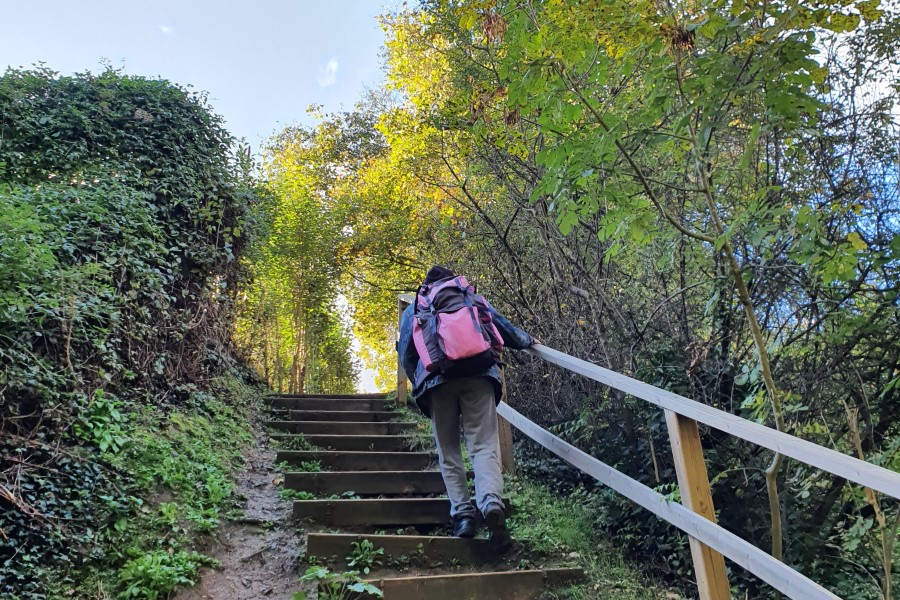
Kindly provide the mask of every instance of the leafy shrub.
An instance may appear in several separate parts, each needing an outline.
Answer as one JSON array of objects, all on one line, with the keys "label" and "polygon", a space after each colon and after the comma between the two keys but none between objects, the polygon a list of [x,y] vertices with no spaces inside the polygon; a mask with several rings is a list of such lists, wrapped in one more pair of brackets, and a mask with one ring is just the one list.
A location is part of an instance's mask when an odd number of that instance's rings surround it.
[{"label": "leafy shrub", "polygon": [[103,390],[98,389],[92,398],[80,412],[78,419],[73,426],[73,430],[75,437],[83,441],[94,445],[102,452],[108,452],[117,453],[126,444],[125,430],[122,428],[127,418],[119,411],[123,403],[115,401],[104,394]]},{"label": "leafy shrub", "polygon": [[[178,527],[193,530],[211,529],[230,500],[230,459],[240,444],[234,423],[244,418],[221,400],[235,397],[228,389],[212,390],[216,378],[227,372],[242,377],[230,347],[233,293],[244,274],[237,259],[254,232],[256,195],[247,176],[248,163],[203,97],[165,81],[126,76],[116,71],[63,77],[44,68],[6,71],[0,82],[0,307],[0,595],[43,599],[51,582],[66,584],[68,571],[88,565],[113,566],[140,534],[146,523],[136,526],[159,488],[177,497]],[[230,449],[215,444],[216,435],[230,441]]]},{"label": "leafy shrub", "polygon": [[123,589],[120,597],[129,599],[154,600],[164,598],[179,585],[192,585],[195,581],[198,570],[202,565],[214,565],[216,561],[195,552],[180,552],[172,554],[162,551],[156,551],[128,561],[119,573],[119,581]]},{"label": "leafy shrub", "polygon": [[373,568],[382,564],[384,553],[384,548],[380,547],[376,548],[370,540],[364,538],[364,540],[352,543],[352,553],[347,557],[348,565],[352,570],[362,571],[362,573],[368,575]]},{"label": "leafy shrub", "polygon": [[283,488],[284,489],[279,490],[279,498],[286,500],[312,500],[316,498],[315,494],[307,491]]},{"label": "leafy shrub", "polygon": [[[314,582],[318,589],[317,597],[321,600],[348,600],[365,595],[376,597],[383,597],[383,592],[375,586],[360,580],[358,571],[350,571],[343,573],[335,573],[324,567],[311,565],[300,579],[301,582]],[[308,596],[307,592],[301,591],[294,594],[293,600],[307,600]]]},{"label": "leafy shrub", "polygon": [[320,461],[302,461],[295,469],[296,471],[303,472],[321,472],[325,470],[322,465]]}]

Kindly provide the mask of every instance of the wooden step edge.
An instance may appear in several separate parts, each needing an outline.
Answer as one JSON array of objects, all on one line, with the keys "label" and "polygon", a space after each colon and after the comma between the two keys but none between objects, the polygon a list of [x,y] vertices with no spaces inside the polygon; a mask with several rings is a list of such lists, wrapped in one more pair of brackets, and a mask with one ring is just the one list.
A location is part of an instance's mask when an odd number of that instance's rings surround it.
[{"label": "wooden step edge", "polygon": [[548,569],[418,576],[396,577],[373,579],[366,581],[383,591],[385,600],[404,598],[427,598],[431,600],[472,600],[479,599],[504,600],[530,600],[539,597],[545,589],[562,585],[582,582],[586,580],[584,569],[574,568],[554,568]]},{"label": "wooden step edge", "polygon": [[283,434],[279,433],[270,434],[270,437],[296,437],[301,436],[309,438],[314,437],[353,438],[365,437],[366,438],[410,438],[414,437],[400,434],[387,434],[381,435],[377,434],[371,435],[341,434],[291,434],[287,433]]},{"label": "wooden step edge", "polygon": [[291,394],[271,393],[264,396],[266,399],[273,398],[298,399],[314,399],[337,400],[345,399],[350,400],[385,400],[388,394],[382,393],[344,394]]},{"label": "wooden step edge", "polygon": [[[391,411],[338,411],[316,410],[288,409],[275,409],[269,413],[273,416],[280,416],[286,413],[289,421],[297,421],[334,422],[336,417],[341,422],[373,422],[377,423],[388,422],[396,422],[392,420],[398,417],[399,413]],[[366,421],[365,417],[372,417],[376,420]],[[345,417],[349,420],[344,421],[339,418]],[[318,418],[327,416],[329,418]]]},{"label": "wooden step edge", "polygon": [[552,585],[570,582],[583,581],[587,578],[584,569],[576,567],[563,567],[557,568],[504,571],[487,572],[477,573],[448,574],[402,577],[387,577],[368,581],[376,586],[378,582],[430,579],[496,577],[520,575],[539,575],[542,580]]},{"label": "wooden step edge", "polygon": [[[375,505],[377,504],[401,506],[405,504],[410,505],[426,505],[449,504],[449,499],[445,497],[443,498],[390,498],[368,499],[328,499],[306,500],[294,500],[294,506],[305,505],[311,506],[315,505],[348,506],[364,507],[368,505]],[[509,498],[503,498],[504,507],[508,516],[512,513],[512,505]]]},{"label": "wooden step edge", "polygon": [[416,422],[389,421],[385,422],[361,421],[323,421],[277,420],[266,420],[261,422],[264,426],[276,428],[280,426],[297,425],[324,426],[339,426],[343,427],[362,426],[376,428],[394,427],[402,429],[417,429],[419,424]]},{"label": "wooden step edge", "polygon": [[[448,498],[380,498],[370,499],[293,500],[292,515],[295,520],[310,520],[324,524],[341,525],[365,525],[369,526],[392,525],[440,525],[450,523],[450,503]],[[507,513],[511,513],[511,505],[508,499],[503,499]]]},{"label": "wooden step edge", "polygon": [[293,439],[304,439],[310,445],[324,449],[331,448],[335,450],[354,450],[359,451],[386,452],[390,451],[401,452],[412,447],[417,437],[398,434],[390,435],[346,434],[302,434],[276,433],[269,435],[270,439],[289,443]]},{"label": "wooden step edge", "polygon": [[385,470],[393,471],[402,470],[422,470],[432,468],[437,465],[438,459],[436,453],[430,452],[398,451],[342,450],[277,450],[276,459],[278,463],[298,464],[306,462],[319,462],[324,470],[331,472],[350,471],[360,471],[379,472]]},{"label": "wooden step edge", "polygon": [[340,494],[351,491],[356,495],[362,496],[371,495],[418,495],[443,494],[447,492],[440,471],[428,470],[380,471],[340,471],[285,473],[284,488],[320,494]]},{"label": "wooden step edge", "polygon": [[284,473],[285,477],[292,476],[300,477],[304,476],[328,478],[349,478],[354,476],[365,477],[377,477],[381,476],[386,477],[407,475],[412,476],[441,476],[441,471],[434,469],[424,469],[422,470],[396,470],[374,471],[329,471],[307,472],[302,471],[296,472],[289,471]]},{"label": "wooden step edge", "polygon": [[411,436],[420,431],[417,424],[395,423],[389,422],[385,423],[369,422],[356,423],[339,421],[333,422],[327,422],[309,421],[305,422],[285,421],[267,421],[263,423],[271,433],[278,434],[323,435],[368,436]]},{"label": "wooden step edge", "polygon": [[368,456],[390,458],[425,458],[437,460],[438,456],[435,452],[377,451],[375,452],[369,451],[329,450],[279,450],[278,454],[294,456],[301,458],[313,458],[316,456],[320,456],[324,458],[331,457],[364,457]]},{"label": "wooden step edge", "polygon": [[320,410],[343,411],[373,411],[382,412],[389,411],[392,405],[390,401],[382,399],[367,399],[363,398],[353,399],[299,398],[271,398],[266,403],[269,410]]},{"label": "wooden step edge", "polygon": [[390,421],[384,422],[362,421],[330,421],[308,420],[262,420],[263,425],[278,424],[297,424],[320,425],[331,425],[350,426],[354,425],[375,426],[388,426],[411,427],[418,427],[419,423],[414,421]]},{"label": "wooden step edge", "polygon": [[[374,547],[383,549],[385,556],[392,558],[403,557],[429,563],[453,560],[472,565],[489,564],[504,560],[504,555],[499,555],[487,539],[472,539],[444,536],[411,535],[310,533],[307,537],[307,558],[325,559],[330,563],[346,564],[346,558],[352,553],[353,544],[368,540]],[[516,540],[518,547],[527,548],[531,543],[527,540]]]},{"label": "wooden step edge", "polygon": [[[351,491],[358,496],[377,495],[390,496],[444,494],[446,489],[441,472],[436,470],[370,470],[366,471],[329,471],[307,472],[285,472],[283,488],[319,494],[340,494]],[[471,480],[475,475],[470,471],[466,476]]]}]

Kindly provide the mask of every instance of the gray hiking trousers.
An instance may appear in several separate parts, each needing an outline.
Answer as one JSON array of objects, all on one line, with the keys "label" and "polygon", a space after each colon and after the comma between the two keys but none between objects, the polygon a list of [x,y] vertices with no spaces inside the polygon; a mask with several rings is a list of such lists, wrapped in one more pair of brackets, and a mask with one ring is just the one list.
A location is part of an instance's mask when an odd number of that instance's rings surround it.
[{"label": "gray hiking trousers", "polygon": [[495,502],[502,505],[502,481],[497,417],[493,385],[487,378],[471,378],[451,379],[431,390],[430,397],[433,431],[436,443],[442,476],[446,486],[451,505],[451,517],[475,517],[475,509],[471,503],[460,441],[460,420],[475,475],[476,506],[483,513],[488,504]]}]

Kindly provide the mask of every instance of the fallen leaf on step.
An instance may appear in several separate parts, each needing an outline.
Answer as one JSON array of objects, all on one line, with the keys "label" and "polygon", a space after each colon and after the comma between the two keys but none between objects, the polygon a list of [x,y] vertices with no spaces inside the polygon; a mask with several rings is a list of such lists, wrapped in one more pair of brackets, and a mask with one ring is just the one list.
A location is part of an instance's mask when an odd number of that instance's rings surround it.
[{"label": "fallen leaf on step", "polygon": [[273,479],[273,484],[277,485],[281,485],[284,481],[284,477],[282,476],[278,476]]}]

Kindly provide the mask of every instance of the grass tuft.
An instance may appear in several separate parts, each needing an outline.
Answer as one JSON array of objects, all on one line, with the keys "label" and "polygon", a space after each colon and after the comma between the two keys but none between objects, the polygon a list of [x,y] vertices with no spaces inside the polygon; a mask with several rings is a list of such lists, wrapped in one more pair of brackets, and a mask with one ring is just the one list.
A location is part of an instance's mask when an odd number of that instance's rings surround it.
[{"label": "grass tuft", "polygon": [[595,523],[595,516],[579,495],[559,497],[540,484],[525,478],[507,478],[506,489],[515,510],[507,522],[515,539],[530,540],[529,548],[551,560],[555,559],[561,563],[583,568],[588,578],[586,583],[546,592],[542,597],[546,600],[656,600],[666,595],[635,566],[626,561],[621,552],[601,537]]}]

